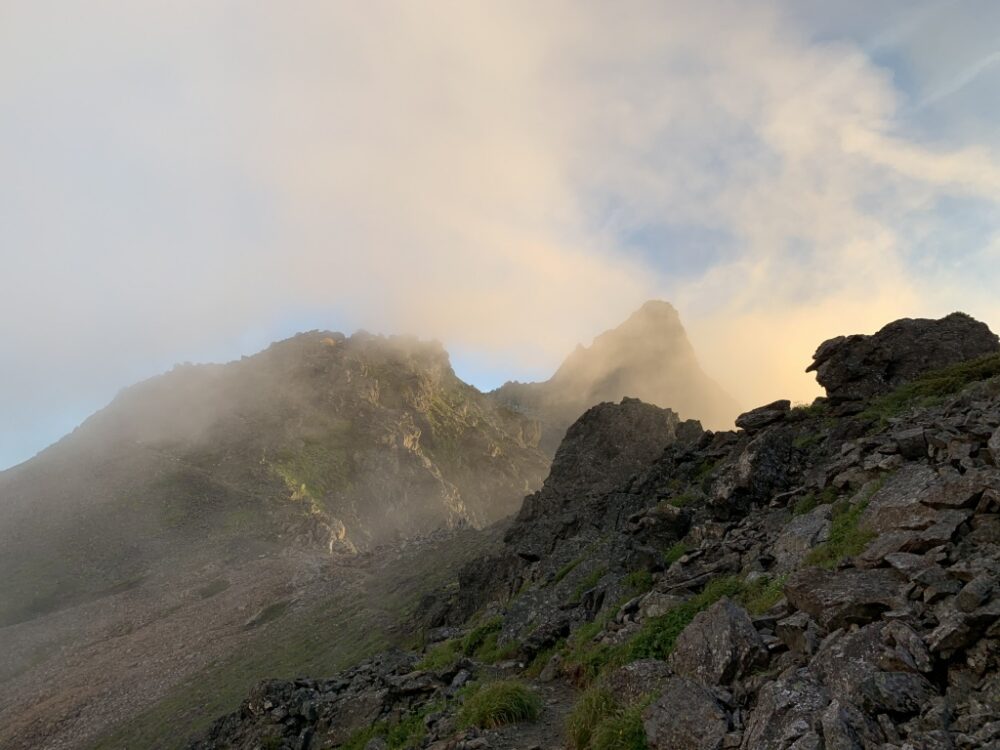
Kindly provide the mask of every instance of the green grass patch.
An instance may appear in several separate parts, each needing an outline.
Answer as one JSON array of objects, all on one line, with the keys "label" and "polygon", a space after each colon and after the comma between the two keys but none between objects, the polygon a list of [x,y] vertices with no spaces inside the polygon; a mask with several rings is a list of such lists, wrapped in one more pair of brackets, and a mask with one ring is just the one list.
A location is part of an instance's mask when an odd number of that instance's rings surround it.
[{"label": "green grass patch", "polygon": [[645,593],[652,589],[654,582],[652,573],[646,570],[637,570],[629,573],[625,578],[623,582],[625,586],[633,595],[637,595]]},{"label": "green grass patch", "polygon": [[783,590],[784,584],[787,579],[787,575],[773,577],[769,576],[762,576],[749,583],[744,584],[742,590],[737,596],[738,601],[753,615],[763,614],[780,601],[783,596]]},{"label": "green grass patch", "polygon": [[647,702],[628,708],[623,707],[607,690],[593,685],[582,694],[567,720],[566,729],[567,739],[572,750],[646,750],[647,745],[642,724],[641,713]]},{"label": "green grass patch", "polygon": [[663,558],[664,562],[668,567],[676,562],[688,552],[688,548],[684,541],[678,541],[663,552]]},{"label": "green grass patch", "polygon": [[567,577],[579,564],[583,562],[584,557],[579,557],[569,562],[561,568],[559,570],[556,574],[553,580],[553,584],[557,584]]},{"label": "green grass patch", "polygon": [[609,664],[614,654],[614,650],[609,646],[593,641],[603,629],[605,623],[599,619],[582,625],[571,635],[566,644],[564,660],[565,669],[579,684],[588,684],[599,675],[602,670]]},{"label": "green grass patch", "polygon": [[697,502],[701,499],[701,495],[693,491],[688,491],[673,496],[663,501],[665,504],[679,508],[687,507]]},{"label": "green grass patch", "polygon": [[702,592],[660,616],[647,619],[639,633],[622,647],[623,661],[628,662],[643,658],[666,659],[672,651],[678,636],[697,614],[706,609],[724,596],[734,598],[743,591],[744,583],[735,577],[725,577],[711,581]]},{"label": "green grass patch", "polygon": [[831,522],[830,539],[812,550],[805,557],[805,563],[828,569],[836,567],[843,559],[860,554],[871,540],[877,535],[870,530],[860,527],[859,520],[877,488],[870,493],[868,498],[852,506],[846,502],[835,507]]},{"label": "green grass patch", "polygon": [[810,492],[798,499],[793,505],[791,510],[793,516],[800,516],[810,512],[820,505],[832,504],[837,498],[838,492],[833,486],[829,486],[820,493]]},{"label": "green grass patch", "polygon": [[510,724],[536,720],[541,712],[542,704],[538,696],[530,689],[520,682],[513,680],[505,680],[484,685],[470,694],[467,698],[458,716],[458,724],[463,727],[474,726],[484,729],[491,729]]},{"label": "green grass patch", "polygon": [[359,730],[353,734],[340,746],[341,750],[363,750],[373,739],[380,738],[384,740],[389,750],[406,750],[419,747],[426,735],[425,717],[443,707],[443,702],[437,701],[422,707],[418,710],[396,721],[381,721],[373,725]]},{"label": "green grass patch", "polygon": [[875,419],[882,425],[890,418],[914,408],[925,408],[935,406],[959,392],[972,383],[1000,377],[1000,354],[993,354],[930,372],[911,382],[901,386],[891,393],[873,400],[861,415],[866,418]]},{"label": "green grass patch", "polygon": [[486,645],[490,636],[498,634],[502,627],[502,617],[496,616],[480,624],[467,633],[462,640],[461,646],[462,652],[465,656],[472,657]]},{"label": "green grass patch", "polygon": [[461,657],[461,643],[456,640],[448,640],[433,647],[426,652],[422,660],[416,665],[416,669],[435,671],[447,670],[456,664]]},{"label": "green grass patch", "polygon": [[595,587],[607,572],[607,567],[601,567],[596,569],[586,576],[577,586],[570,601],[575,604],[579,603],[585,593]]}]

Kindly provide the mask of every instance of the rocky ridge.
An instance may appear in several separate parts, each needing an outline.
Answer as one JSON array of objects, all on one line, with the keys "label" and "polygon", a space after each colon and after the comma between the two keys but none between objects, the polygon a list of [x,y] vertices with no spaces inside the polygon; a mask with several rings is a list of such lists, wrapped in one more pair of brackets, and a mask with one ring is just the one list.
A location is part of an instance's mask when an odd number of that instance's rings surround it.
[{"label": "rocky ridge", "polygon": [[[850,353],[851,342],[837,344],[844,362],[894,361],[909,377],[841,414],[836,398],[796,408],[779,401],[743,416],[739,432],[708,432],[635,402],[595,407],[571,429],[545,486],[523,509],[498,553],[464,568],[457,588],[426,598],[420,612],[428,644],[421,653],[379,657],[361,667],[362,683],[354,671],[323,683],[267,683],[236,713],[222,719],[191,747],[368,748],[431,747],[435,750],[522,747],[516,729],[469,725],[464,707],[498,677],[517,678],[528,692],[568,683],[579,690],[563,731],[536,746],[673,750],[921,750],[990,748],[1000,743],[1000,356],[960,357],[944,370],[921,368],[925,349],[873,351],[869,340],[853,340],[866,354]],[[592,491],[575,466],[607,482]],[[882,373],[851,372],[852,382],[884,378]],[[661,448],[665,422],[679,438]],[[914,321],[911,328],[941,326]]]}]

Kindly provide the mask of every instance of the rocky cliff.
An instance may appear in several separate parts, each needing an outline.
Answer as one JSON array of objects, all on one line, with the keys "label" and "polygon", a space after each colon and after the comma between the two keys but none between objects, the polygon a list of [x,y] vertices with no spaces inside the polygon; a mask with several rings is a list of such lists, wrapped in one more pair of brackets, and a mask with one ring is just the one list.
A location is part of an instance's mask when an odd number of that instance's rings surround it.
[{"label": "rocky cliff", "polygon": [[569,431],[544,487],[530,499],[496,551],[463,567],[456,586],[424,599],[419,615],[426,644],[415,652],[388,653],[328,680],[267,681],[236,712],[219,720],[192,748],[433,748],[437,750],[524,747],[679,750],[885,750],[1000,747],[1000,361],[994,337],[969,345],[970,319],[952,316],[943,321],[905,321],[889,328],[908,335],[841,339],[818,354],[824,383],[878,383],[849,391],[850,409],[838,385],[809,408],[778,402],[742,415],[737,432],[707,432],[653,407],[631,401],[591,409]]},{"label": "rocky cliff", "polygon": [[727,428],[740,411],[734,400],[703,372],[675,308],[665,301],[649,301],[619,326],[596,337],[590,347],[579,346],[562,364],[551,379],[538,383],[510,382],[490,394],[499,402],[540,420],[542,424],[541,447],[552,456],[570,425],[591,406],[604,402],[614,402],[630,397],[676,411],[685,419],[696,419],[711,428]]}]

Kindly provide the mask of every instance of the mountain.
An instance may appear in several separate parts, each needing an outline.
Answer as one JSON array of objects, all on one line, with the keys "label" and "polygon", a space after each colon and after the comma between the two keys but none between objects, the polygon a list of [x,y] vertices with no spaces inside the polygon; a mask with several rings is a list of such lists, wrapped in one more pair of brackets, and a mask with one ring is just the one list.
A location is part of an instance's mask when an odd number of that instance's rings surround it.
[{"label": "mountain", "polygon": [[[558,435],[591,405],[624,389],[643,394],[639,374],[661,356],[663,371],[697,369],[693,355],[671,308],[652,304],[617,331],[599,338],[589,355],[576,355],[545,385],[543,408],[521,411],[496,394],[482,394],[456,377],[440,344],[408,338],[312,331],[274,344],[261,353],[224,365],[185,365],[126,389],[68,436],[22,465],[0,473],[0,643],[5,644],[0,666],[0,746],[88,746],[102,736],[104,746],[170,746],[169,727],[179,721],[193,728],[236,703],[247,682],[268,674],[325,673],[392,639],[401,617],[470,558],[502,543],[503,528],[489,525],[519,512],[523,498],[540,487],[554,452],[541,449],[543,435]],[[655,416],[664,446],[689,429],[672,411]],[[593,363],[614,354],[620,366],[602,371]],[[318,634],[326,622],[343,638],[324,641]],[[640,357],[641,338],[652,338]]]},{"label": "mountain", "polygon": [[821,345],[814,360],[828,395],[800,408],[782,400],[739,415],[736,431],[708,432],[664,410],[632,400],[592,407],[566,432],[545,482],[495,543],[424,601],[407,627],[422,634],[417,643],[371,655],[335,675],[262,681],[239,706],[189,743],[191,750],[274,748],[424,748],[438,750],[545,748],[656,750],[834,750],[972,749],[1000,747],[1000,343],[990,330],[964,315],[939,321],[900,320],[875,335],[832,340]]},{"label": "mountain", "polygon": [[32,460],[0,475],[0,559],[7,573],[0,582],[0,626],[138,582],[169,560],[182,557],[256,553],[257,548],[317,546],[328,551],[357,552],[402,536],[418,536],[443,526],[482,526],[516,511],[524,494],[538,486],[549,462],[537,449],[538,425],[496,404],[456,378],[441,345],[403,338],[312,332],[275,344],[261,354],[225,365],[184,366],[128,389],[74,432]]},{"label": "mountain", "polygon": [[542,424],[541,446],[550,456],[554,453],[567,429],[585,410],[598,403],[619,401],[626,396],[678,411],[682,418],[693,418],[712,428],[730,427],[740,410],[734,400],[703,372],[675,308],[664,301],[649,301],[620,325],[596,337],[590,347],[579,346],[562,364],[551,379],[538,383],[508,382],[490,394],[498,402],[540,420]]}]

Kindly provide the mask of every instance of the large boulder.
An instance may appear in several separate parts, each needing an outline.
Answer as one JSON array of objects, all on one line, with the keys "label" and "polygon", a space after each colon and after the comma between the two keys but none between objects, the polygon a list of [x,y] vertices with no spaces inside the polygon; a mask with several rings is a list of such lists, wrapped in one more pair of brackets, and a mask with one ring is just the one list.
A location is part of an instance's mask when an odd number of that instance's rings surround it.
[{"label": "large boulder", "polygon": [[831,703],[829,694],[806,669],[801,669],[766,684],[759,693],[757,705],[749,719],[740,750],[781,750],[800,749],[820,750],[823,746],[819,732],[823,710]]},{"label": "large boulder", "polygon": [[884,612],[901,604],[901,578],[896,571],[881,569],[868,570],[850,569],[831,571],[811,567],[794,572],[786,582],[784,589],[787,599],[794,607],[807,613],[828,630],[833,630],[853,624],[864,624],[877,619]]},{"label": "large boulder", "polygon": [[887,393],[929,371],[965,361],[1000,352],[1000,339],[984,324],[962,313],[953,313],[939,320],[923,319],[902,319],[889,324],[873,335],[840,336],[826,341],[816,350],[813,363],[806,371],[816,371],[818,382],[826,389],[828,397],[835,403],[862,402],[878,395]]},{"label": "large boulder", "polygon": [[729,730],[730,718],[727,710],[711,692],[694,681],[681,677],[674,677],[667,681],[665,688],[659,699],[643,712],[643,724],[650,750],[720,750],[724,739]]},{"label": "large boulder", "polygon": [[677,673],[709,686],[726,685],[748,674],[753,668],[766,660],[767,649],[746,611],[728,599],[723,598],[707,610],[698,614],[677,638],[676,645],[670,659],[670,665]]}]

